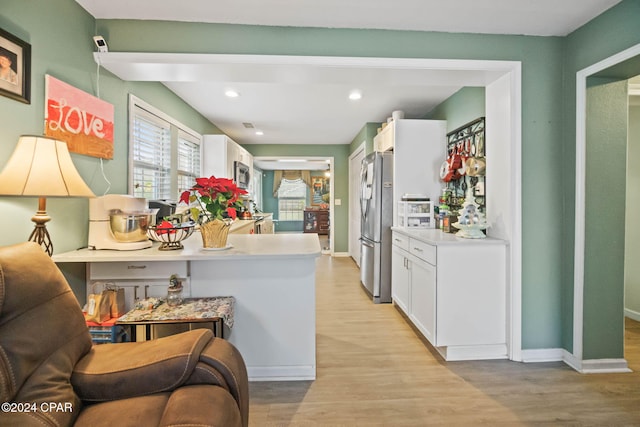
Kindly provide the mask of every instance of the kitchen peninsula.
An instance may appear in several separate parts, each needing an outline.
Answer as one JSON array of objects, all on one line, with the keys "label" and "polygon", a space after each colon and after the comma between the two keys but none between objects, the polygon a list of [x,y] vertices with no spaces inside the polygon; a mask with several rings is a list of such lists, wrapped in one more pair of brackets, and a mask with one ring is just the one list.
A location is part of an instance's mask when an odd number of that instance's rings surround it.
[{"label": "kitchen peninsula", "polygon": [[226,337],[239,349],[246,363],[250,380],[304,380],[315,379],[316,366],[315,347],[315,272],[316,258],[322,254],[318,238],[316,234],[230,234],[228,239],[231,249],[212,251],[202,249],[201,235],[197,232],[183,242],[184,250],[159,251],[157,242],[151,248],[132,251],[98,250],[84,249],[53,255],[55,263],[87,263],[87,286],[96,281],[110,281],[123,286],[134,283],[144,286],[145,296],[165,296],[170,275],[175,274],[185,279],[185,297],[235,296],[234,327]]}]

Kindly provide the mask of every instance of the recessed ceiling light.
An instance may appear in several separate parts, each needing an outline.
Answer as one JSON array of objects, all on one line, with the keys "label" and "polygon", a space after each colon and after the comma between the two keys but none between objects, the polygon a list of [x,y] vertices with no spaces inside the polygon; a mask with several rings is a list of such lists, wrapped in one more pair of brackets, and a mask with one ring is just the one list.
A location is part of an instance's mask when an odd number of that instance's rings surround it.
[{"label": "recessed ceiling light", "polygon": [[225,94],[227,97],[234,98],[239,96],[239,93],[236,91],[232,89],[230,89],[225,91]]},{"label": "recessed ceiling light", "polygon": [[257,130],[255,133],[255,135],[261,136],[264,135],[264,132],[260,130]]},{"label": "recessed ceiling light", "polygon": [[362,98],[362,94],[361,92],[357,90],[354,90],[350,92],[349,97],[350,100],[358,100]]}]

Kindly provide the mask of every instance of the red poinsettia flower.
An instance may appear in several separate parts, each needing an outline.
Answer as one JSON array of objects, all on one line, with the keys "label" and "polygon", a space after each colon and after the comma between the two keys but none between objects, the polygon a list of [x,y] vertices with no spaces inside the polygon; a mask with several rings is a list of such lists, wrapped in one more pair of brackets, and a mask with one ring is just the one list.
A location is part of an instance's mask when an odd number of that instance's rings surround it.
[{"label": "red poinsettia flower", "polygon": [[191,205],[191,212],[193,219],[199,222],[207,222],[214,219],[230,218],[235,219],[237,215],[236,209],[242,207],[240,196],[248,193],[244,190],[237,187],[233,180],[226,178],[218,178],[212,176],[207,178],[207,177],[196,178],[196,184],[191,188],[183,192],[180,197],[180,202]]}]

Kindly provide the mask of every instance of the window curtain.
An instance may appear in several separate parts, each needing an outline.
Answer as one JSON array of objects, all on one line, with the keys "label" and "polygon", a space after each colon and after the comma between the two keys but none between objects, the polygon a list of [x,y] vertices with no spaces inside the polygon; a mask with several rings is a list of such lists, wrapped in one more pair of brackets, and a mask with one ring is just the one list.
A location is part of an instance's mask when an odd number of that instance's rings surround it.
[{"label": "window curtain", "polygon": [[312,188],[311,175],[311,171],[307,170],[274,170],[273,198],[278,198],[278,190],[280,186],[283,179],[289,180],[293,180],[302,179],[305,184],[310,188]]}]

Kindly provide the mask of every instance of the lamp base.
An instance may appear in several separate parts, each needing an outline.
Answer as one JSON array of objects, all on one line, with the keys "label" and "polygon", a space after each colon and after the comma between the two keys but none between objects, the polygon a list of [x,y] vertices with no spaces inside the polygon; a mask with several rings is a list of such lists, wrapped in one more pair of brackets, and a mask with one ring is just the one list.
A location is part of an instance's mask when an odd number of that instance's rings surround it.
[{"label": "lamp base", "polygon": [[37,212],[31,219],[36,224],[34,229],[27,240],[32,241],[40,245],[46,253],[51,257],[53,253],[53,245],[49,234],[46,227],[46,222],[50,221],[51,217],[46,212],[46,198],[42,197],[39,200],[39,207]]}]

